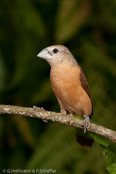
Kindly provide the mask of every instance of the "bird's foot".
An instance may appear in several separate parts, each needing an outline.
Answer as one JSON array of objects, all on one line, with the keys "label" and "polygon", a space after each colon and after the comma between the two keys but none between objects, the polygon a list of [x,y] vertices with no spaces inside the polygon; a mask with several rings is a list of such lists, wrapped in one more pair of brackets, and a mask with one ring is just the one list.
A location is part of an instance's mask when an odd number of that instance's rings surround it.
[{"label": "bird's foot", "polygon": [[86,133],[87,127],[89,128],[91,126],[90,121],[90,117],[89,116],[85,116],[84,119],[84,133]]},{"label": "bird's foot", "polygon": [[[42,107],[33,106],[33,112],[34,110],[39,111],[44,111],[46,110]],[[48,121],[47,120],[43,120],[43,122],[47,123]]]},{"label": "bird's foot", "polygon": [[66,110],[61,110],[60,113],[64,115],[68,114],[67,113]]},{"label": "bird's foot", "polygon": [[33,106],[33,110],[40,110],[44,111],[46,110],[42,107]]}]

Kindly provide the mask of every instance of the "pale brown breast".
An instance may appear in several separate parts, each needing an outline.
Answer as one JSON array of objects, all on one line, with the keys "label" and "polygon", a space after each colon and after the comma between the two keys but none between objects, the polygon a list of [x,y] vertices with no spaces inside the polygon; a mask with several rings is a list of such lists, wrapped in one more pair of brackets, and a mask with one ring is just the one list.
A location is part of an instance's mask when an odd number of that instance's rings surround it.
[{"label": "pale brown breast", "polygon": [[83,88],[80,79],[81,70],[79,66],[71,66],[68,64],[64,64],[62,65],[61,65],[56,68],[52,68],[50,74],[50,78],[52,87],[54,92],[56,96],[60,101],[63,105],[66,110],[77,115],[83,116],[84,114],[89,115],[91,115],[92,109],[91,99],[89,97],[85,90]]}]

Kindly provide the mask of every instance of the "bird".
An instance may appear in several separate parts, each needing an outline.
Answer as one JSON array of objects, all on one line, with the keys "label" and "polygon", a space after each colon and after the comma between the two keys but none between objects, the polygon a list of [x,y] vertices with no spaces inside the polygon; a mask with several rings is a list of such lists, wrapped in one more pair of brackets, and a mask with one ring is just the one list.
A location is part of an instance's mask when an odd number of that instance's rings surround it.
[{"label": "bird", "polygon": [[[91,116],[92,118],[93,112],[93,105],[92,98],[90,92],[89,86],[84,73],[82,69],[73,55],[67,47],[63,45],[53,45],[45,48],[37,54],[37,57],[39,57],[46,60],[49,64],[51,68],[50,73],[50,79],[52,88],[59,104],[60,108],[60,113],[66,115],[68,111],[71,115],[75,115],[80,116],[84,118],[83,124],[84,130],[84,135],[88,129],[86,128],[91,126],[90,121]],[[79,136],[77,136],[77,139],[79,139]]]}]

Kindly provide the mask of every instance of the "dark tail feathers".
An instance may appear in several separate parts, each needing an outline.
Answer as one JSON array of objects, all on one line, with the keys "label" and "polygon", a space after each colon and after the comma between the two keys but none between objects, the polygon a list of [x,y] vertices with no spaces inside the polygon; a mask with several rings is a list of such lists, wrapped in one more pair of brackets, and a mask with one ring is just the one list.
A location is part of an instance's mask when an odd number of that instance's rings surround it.
[{"label": "dark tail feathers", "polygon": [[92,147],[94,140],[92,136],[91,138],[91,136],[88,132],[85,134],[84,135],[83,130],[78,130],[76,134],[76,139],[78,143],[82,146],[89,148]]}]

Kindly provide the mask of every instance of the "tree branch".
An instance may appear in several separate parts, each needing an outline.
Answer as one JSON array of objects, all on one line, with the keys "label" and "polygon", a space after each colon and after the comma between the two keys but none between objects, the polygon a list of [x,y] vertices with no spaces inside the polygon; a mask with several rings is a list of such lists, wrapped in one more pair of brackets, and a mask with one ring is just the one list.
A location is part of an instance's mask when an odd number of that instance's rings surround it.
[{"label": "tree branch", "polygon": [[[61,113],[57,113],[49,111],[45,111],[44,109],[40,108],[30,108],[17,106],[5,105],[0,105],[0,114],[11,114],[27,116],[28,117],[39,118],[46,121],[50,120],[54,122],[57,122],[65,124],[69,126],[71,126],[83,129],[83,120],[80,119],[70,115],[62,115]],[[91,127],[87,128],[88,131],[92,132],[105,137],[110,139],[112,141],[116,143],[116,131],[111,130],[99,125],[92,123],[91,122]]]}]

